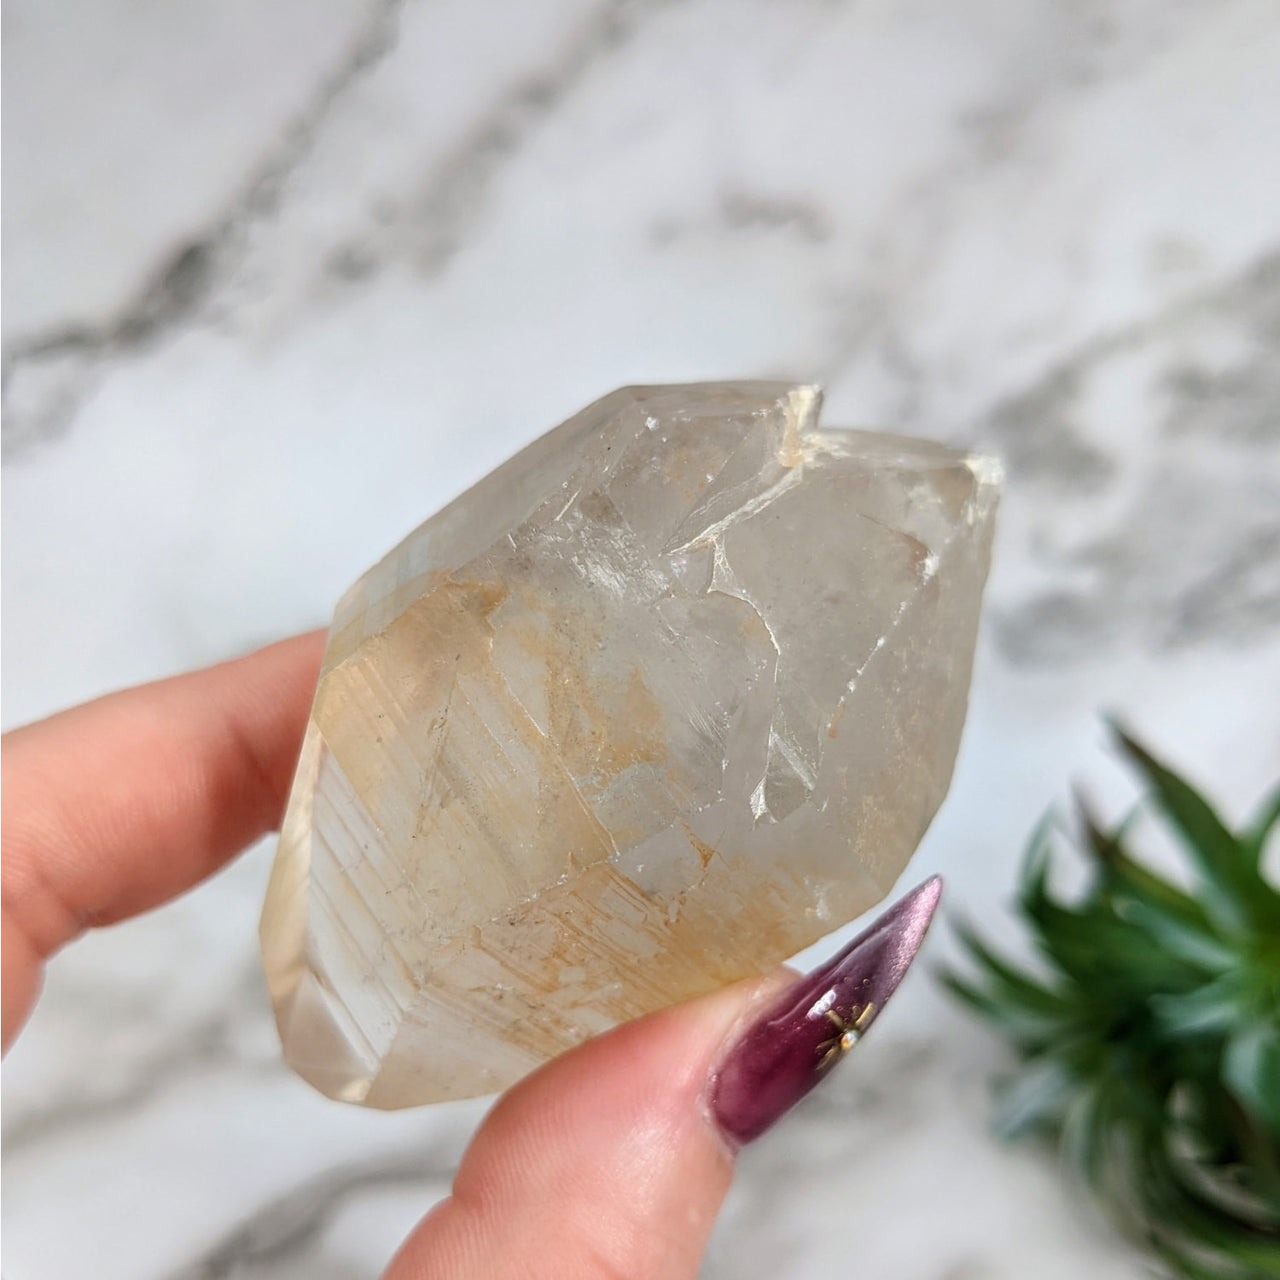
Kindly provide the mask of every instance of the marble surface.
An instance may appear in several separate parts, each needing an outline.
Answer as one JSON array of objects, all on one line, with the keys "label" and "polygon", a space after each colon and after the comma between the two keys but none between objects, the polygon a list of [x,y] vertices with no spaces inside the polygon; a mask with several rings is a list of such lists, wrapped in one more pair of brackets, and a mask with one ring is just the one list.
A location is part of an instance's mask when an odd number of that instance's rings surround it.
[{"label": "marble surface", "polygon": [[[11,0],[4,17],[4,722],[10,726],[118,685],[186,668],[323,621],[341,589],[410,527],[520,444],[615,384],[743,375],[814,378],[828,387],[828,418],[989,445],[1005,455],[1010,475],[967,731],[952,793],[908,874],[945,873],[952,907],[1012,937],[1004,904],[1024,834],[1075,778],[1117,808],[1131,792],[1099,729],[1098,709],[1117,710],[1240,814],[1280,772],[1280,186],[1280,23],[1272,0],[790,1],[541,0],[521,5],[439,0],[98,0]],[[371,1277],[448,1181],[483,1102],[388,1115],[329,1104],[282,1069],[256,957],[255,926],[271,853],[266,844],[172,907],[78,942],[53,963],[42,1005],[4,1068],[5,1266],[11,1280]],[[1042,1151],[1000,1148],[986,1133],[987,1090],[1003,1049],[945,1002],[921,968],[851,1065],[745,1157],[705,1269],[712,1278],[861,1276],[861,1280],[1129,1280],[1147,1271]]]}]

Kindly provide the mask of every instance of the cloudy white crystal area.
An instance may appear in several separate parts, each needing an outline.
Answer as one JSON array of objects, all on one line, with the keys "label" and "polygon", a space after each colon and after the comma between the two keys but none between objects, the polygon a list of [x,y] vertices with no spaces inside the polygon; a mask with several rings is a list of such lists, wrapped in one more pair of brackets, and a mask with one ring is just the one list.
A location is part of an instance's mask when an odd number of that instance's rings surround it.
[{"label": "cloudy white crystal area", "polygon": [[388,1108],[472,1096],[503,1088],[548,1058],[617,1023],[769,968],[880,900],[901,872],[947,790],[962,726],[1000,476],[993,462],[912,439],[820,427],[818,389],[791,384],[737,383],[623,389],[599,401],[525,449],[414,532],[349,590],[336,612],[261,923],[265,963],[286,1058],[301,1075],[332,1097]]}]

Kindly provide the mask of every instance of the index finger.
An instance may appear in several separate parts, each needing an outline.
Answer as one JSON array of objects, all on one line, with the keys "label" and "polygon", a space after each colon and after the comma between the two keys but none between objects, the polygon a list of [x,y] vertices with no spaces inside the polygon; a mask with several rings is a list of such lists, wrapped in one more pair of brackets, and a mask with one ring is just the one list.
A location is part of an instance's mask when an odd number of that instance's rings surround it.
[{"label": "index finger", "polygon": [[87,926],[110,923],[156,906],[199,882],[280,819],[314,692],[324,637],[317,632],[283,641],[244,657],[203,670],[112,694],[4,735],[2,752],[4,803],[0,903],[3,909],[4,1036],[6,1043],[30,1009],[43,961]]}]

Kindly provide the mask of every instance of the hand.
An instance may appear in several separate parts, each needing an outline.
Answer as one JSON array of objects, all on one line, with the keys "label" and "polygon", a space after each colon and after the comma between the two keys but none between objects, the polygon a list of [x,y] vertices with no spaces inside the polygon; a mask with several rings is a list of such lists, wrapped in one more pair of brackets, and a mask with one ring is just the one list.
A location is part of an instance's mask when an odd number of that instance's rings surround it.
[{"label": "hand", "polygon": [[[109,924],[157,906],[200,882],[280,819],[315,684],[324,637],[316,633],[279,643],[238,661],[106,697],[6,735],[3,744],[3,1034],[6,1047],[31,1010],[46,959],[88,927]],[[693,1276],[732,1169],[729,1150],[702,1117],[699,1100],[714,1053],[752,991],[743,986],[633,1024],[563,1057],[506,1094],[474,1139],[450,1196],[420,1225],[388,1270],[389,1280],[434,1276]]]},{"label": "hand", "polygon": [[[786,969],[625,1025],[558,1058],[511,1089],[490,1112],[462,1161],[450,1195],[422,1221],[389,1267],[386,1280],[625,1277],[694,1277],[732,1172],[735,1146],[756,1136],[823,1076],[879,1011],[914,953],[938,897],[936,880],[916,891],[804,982]],[[6,735],[3,742],[3,1034],[5,1047],[31,1011],[45,960],[87,928],[112,923],[157,906],[200,882],[257,837],[278,825],[315,687],[323,640],[318,632],[282,642],[239,660],[103,698]],[[771,1003],[749,1026],[745,1017],[762,999]]]}]

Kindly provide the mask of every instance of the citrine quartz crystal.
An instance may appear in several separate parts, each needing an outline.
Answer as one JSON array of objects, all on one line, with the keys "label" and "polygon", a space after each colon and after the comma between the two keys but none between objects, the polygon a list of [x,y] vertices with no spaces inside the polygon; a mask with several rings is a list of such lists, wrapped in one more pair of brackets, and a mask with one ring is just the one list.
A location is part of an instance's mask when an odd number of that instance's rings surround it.
[{"label": "citrine quartz crystal", "polygon": [[820,427],[816,387],[753,382],[625,389],[603,398],[526,448],[418,528],[353,586],[337,607],[261,922],[264,961],[287,1059],[302,1076],[331,1097],[387,1108],[476,1095],[503,1088],[545,1060],[609,1026],[767,969],[876,903],[894,884],[946,792],[960,735],[999,484],[995,463],[916,440]]}]

